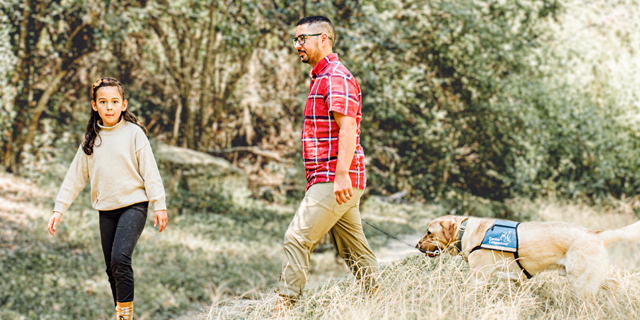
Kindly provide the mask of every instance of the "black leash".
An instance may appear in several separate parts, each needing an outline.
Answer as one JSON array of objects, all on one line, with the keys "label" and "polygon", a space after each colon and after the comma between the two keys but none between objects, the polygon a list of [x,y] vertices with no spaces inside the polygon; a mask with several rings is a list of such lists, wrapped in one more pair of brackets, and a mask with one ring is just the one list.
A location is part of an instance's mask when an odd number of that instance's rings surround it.
[{"label": "black leash", "polygon": [[361,218],[361,220],[373,228],[380,232],[384,234],[388,237],[396,240],[403,243],[408,246],[415,249],[424,254],[434,254],[439,255],[441,252],[439,250],[433,251],[429,251],[423,250],[417,247],[418,246],[411,245],[391,235],[372,224],[365,220]]},{"label": "black leash", "polygon": [[420,249],[416,248],[416,246],[412,245],[409,244],[391,235],[377,227],[373,225],[367,221],[363,219],[360,219],[364,222],[373,228],[380,232],[384,234],[388,237],[396,240],[405,244],[410,247],[422,252]]}]

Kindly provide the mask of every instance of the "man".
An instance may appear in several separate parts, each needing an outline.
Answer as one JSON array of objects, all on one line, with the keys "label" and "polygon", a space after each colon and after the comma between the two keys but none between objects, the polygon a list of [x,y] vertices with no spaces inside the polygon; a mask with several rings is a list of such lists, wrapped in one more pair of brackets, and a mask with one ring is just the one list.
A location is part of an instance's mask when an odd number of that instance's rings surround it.
[{"label": "man", "polygon": [[335,37],[335,31],[329,19],[321,16],[311,16],[302,19],[297,23],[296,34],[293,43],[302,61],[312,66],[310,89],[304,112],[305,117],[302,136],[303,156],[307,180],[307,191],[285,235],[282,273],[276,291],[280,296],[277,307],[290,304],[301,295],[308,276],[310,254],[324,235],[329,232],[334,245],[353,273],[370,289],[376,286],[377,261],[364,235],[359,212],[359,200],[366,185],[364,155],[359,139],[362,101],[360,88],[356,80],[333,52],[332,48]]}]

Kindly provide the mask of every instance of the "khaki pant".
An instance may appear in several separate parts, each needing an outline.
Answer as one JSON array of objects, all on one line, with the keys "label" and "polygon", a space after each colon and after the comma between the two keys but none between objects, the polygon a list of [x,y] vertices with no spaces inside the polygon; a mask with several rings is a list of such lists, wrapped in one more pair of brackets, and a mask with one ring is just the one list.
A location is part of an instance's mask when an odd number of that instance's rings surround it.
[{"label": "khaki pant", "polygon": [[359,200],[364,190],[353,189],[353,197],[346,203],[338,205],[333,191],[334,183],[316,183],[309,188],[285,234],[284,245],[283,265],[281,275],[276,290],[280,295],[292,298],[298,298],[301,294],[308,277],[310,255],[324,235],[329,232],[334,245],[338,252],[358,279],[364,280],[367,287],[375,287],[378,264],[374,254],[370,248],[363,232],[359,209]]}]

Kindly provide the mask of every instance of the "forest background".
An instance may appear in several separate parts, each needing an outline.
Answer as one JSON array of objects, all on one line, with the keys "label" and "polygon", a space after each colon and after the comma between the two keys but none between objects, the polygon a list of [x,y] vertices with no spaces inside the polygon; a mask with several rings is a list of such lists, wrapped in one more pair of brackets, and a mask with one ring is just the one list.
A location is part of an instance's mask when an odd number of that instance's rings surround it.
[{"label": "forest background", "polygon": [[[441,205],[442,212],[518,218],[508,200],[551,198],[604,206],[623,202],[635,209],[640,188],[640,151],[638,53],[640,42],[638,1],[516,0],[477,1],[361,0],[310,1],[250,0],[171,1],[1,0],[0,5],[0,165],[3,171],[41,185],[58,185],[75,150],[82,140],[89,114],[90,86],[98,78],[112,76],[124,83],[130,108],[145,125],[153,142],[183,147],[225,158],[248,175],[250,199],[285,205],[295,204],[303,195],[305,182],[300,156],[301,115],[309,84],[309,66],[301,63],[291,44],[296,22],[306,15],[321,14],[330,18],[336,27],[335,53],[359,80],[363,93],[362,143],[367,157],[368,197],[397,195],[406,201]],[[186,204],[191,191],[182,184],[169,205],[218,214],[239,209],[222,198],[223,206]],[[189,303],[180,303],[153,311],[163,315],[176,314]],[[258,217],[268,222],[271,212],[260,209]],[[274,239],[279,237],[287,223],[274,229]],[[206,293],[185,300],[201,302]]]},{"label": "forest background", "polygon": [[[55,160],[67,146],[80,144],[88,115],[90,84],[100,77],[112,76],[124,82],[131,110],[147,125],[151,137],[173,145],[216,154],[225,153],[250,175],[253,186],[278,186],[299,152],[300,113],[306,95],[309,67],[299,62],[290,43],[296,21],[303,16],[322,13],[334,20],[337,32],[335,50],[360,81],[364,95],[362,144],[367,152],[371,194],[391,194],[405,189],[414,200],[463,199],[470,196],[499,201],[516,196],[536,197],[550,195],[595,199],[636,194],[640,187],[637,126],[638,90],[622,90],[614,85],[634,76],[612,73],[614,61],[583,51],[589,43],[572,43],[571,50],[553,50],[570,42],[572,37],[558,38],[552,23],[561,21],[564,10],[560,1],[343,1],[135,1],[131,2],[77,1],[2,1],[2,22],[0,135],[1,163],[8,172],[27,174]],[[603,16],[587,25],[618,46],[606,54],[625,57],[636,53],[635,21]],[[252,146],[277,153],[277,160],[241,149],[231,153],[233,147]],[[579,63],[589,59],[588,69]]]}]

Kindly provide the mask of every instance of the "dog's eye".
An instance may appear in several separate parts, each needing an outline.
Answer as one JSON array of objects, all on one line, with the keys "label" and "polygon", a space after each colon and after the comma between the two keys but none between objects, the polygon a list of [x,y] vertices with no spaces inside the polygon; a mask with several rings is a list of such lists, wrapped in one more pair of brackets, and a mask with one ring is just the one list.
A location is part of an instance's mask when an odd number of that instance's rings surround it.
[{"label": "dog's eye", "polygon": [[431,231],[428,231],[427,234],[429,237],[431,235]]}]

